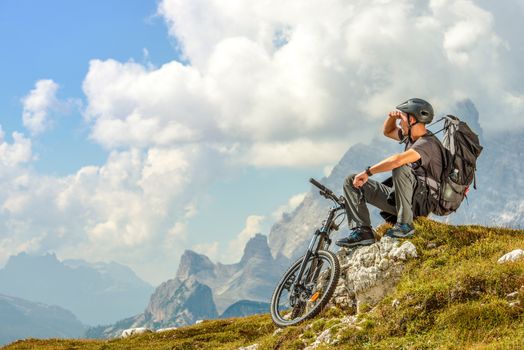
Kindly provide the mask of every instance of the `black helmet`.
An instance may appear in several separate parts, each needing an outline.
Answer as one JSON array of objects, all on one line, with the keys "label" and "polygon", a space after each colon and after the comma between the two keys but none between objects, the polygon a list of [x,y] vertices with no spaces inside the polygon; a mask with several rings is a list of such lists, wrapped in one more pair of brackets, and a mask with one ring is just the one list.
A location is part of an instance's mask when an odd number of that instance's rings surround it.
[{"label": "black helmet", "polygon": [[433,108],[430,103],[424,100],[417,98],[412,98],[395,107],[396,109],[413,116],[416,120],[418,122],[425,124],[429,124],[433,120],[434,114]]}]

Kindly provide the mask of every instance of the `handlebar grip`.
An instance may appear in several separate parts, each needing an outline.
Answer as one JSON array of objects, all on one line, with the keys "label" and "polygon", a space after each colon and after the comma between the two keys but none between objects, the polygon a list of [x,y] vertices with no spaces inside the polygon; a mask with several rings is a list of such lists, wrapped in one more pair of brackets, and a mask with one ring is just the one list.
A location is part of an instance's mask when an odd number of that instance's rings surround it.
[{"label": "handlebar grip", "polygon": [[311,178],[309,179],[310,183],[311,183],[315,186],[321,190],[325,192],[328,192],[326,187],[313,178]]}]

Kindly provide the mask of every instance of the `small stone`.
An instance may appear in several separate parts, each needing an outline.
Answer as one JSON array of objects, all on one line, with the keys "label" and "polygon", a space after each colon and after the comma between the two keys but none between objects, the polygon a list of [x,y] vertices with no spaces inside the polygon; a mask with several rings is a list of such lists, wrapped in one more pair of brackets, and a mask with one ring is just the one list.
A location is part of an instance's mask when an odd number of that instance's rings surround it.
[{"label": "small stone", "polygon": [[241,347],[237,349],[239,350],[254,350],[258,349],[259,344],[255,344],[245,347]]},{"label": "small stone", "polygon": [[520,306],[520,302],[518,301],[514,302],[509,303],[509,306],[512,308],[519,308]]},{"label": "small stone", "polygon": [[278,328],[273,332],[273,336],[275,336],[281,333],[283,330],[282,328]]},{"label": "small stone", "polygon": [[506,295],[506,299],[509,300],[513,300],[517,299],[519,293],[517,292],[519,291],[515,291],[515,292],[510,293]]},{"label": "small stone", "polygon": [[165,328],[161,328],[155,331],[158,333],[169,331],[175,330],[178,328],[176,327],[169,327]]},{"label": "small stone", "polygon": [[392,303],[392,307],[397,308],[400,306],[400,301],[398,299],[394,299]]},{"label": "small stone", "polygon": [[429,249],[432,249],[437,247],[437,244],[433,242],[429,242],[427,245],[428,250]]},{"label": "small stone", "polygon": [[341,323],[351,325],[355,324],[357,320],[357,316],[346,316],[340,320]]},{"label": "small stone", "polygon": [[121,338],[126,338],[135,335],[143,334],[152,332],[153,331],[145,327],[138,327],[136,328],[130,328],[123,331],[121,335]]},{"label": "small stone", "polygon": [[330,329],[327,329],[322,332],[312,344],[304,349],[305,350],[311,350],[315,349],[320,345],[323,343],[328,344],[332,343],[332,338],[331,334]]},{"label": "small stone", "polygon": [[499,264],[501,264],[509,262],[513,262],[518,260],[522,258],[524,258],[524,250],[520,249],[516,249],[502,256],[498,261]]}]

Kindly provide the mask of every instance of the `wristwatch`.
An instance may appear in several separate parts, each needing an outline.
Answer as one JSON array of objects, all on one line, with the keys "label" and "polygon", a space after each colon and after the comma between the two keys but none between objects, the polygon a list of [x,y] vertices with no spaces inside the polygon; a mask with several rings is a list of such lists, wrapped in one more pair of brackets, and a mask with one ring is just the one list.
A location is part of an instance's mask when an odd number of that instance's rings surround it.
[{"label": "wristwatch", "polygon": [[365,172],[368,176],[372,176],[373,175],[370,170],[371,166],[369,166],[365,169]]}]

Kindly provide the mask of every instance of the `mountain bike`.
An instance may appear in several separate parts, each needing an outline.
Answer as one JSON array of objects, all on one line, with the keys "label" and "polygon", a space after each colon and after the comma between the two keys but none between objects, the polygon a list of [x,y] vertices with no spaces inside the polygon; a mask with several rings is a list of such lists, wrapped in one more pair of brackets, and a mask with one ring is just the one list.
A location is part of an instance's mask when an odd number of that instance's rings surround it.
[{"label": "mountain bike", "polygon": [[[312,318],[319,314],[329,301],[334,292],[338,282],[340,273],[340,267],[339,262],[335,254],[329,250],[332,241],[330,237],[331,233],[338,230],[346,214],[346,206],[344,197],[338,197],[329,189],[311,177],[309,181],[320,190],[320,195],[334,202],[334,206],[330,208],[327,219],[322,222],[321,228],[315,231],[305,254],[292,264],[290,268],[286,271],[275,289],[271,300],[270,311],[273,322],[280,327],[285,327],[295,325]],[[340,216],[344,217],[337,223],[336,221]]]}]

